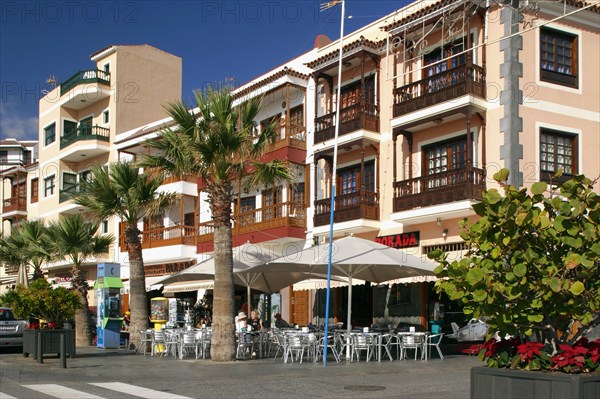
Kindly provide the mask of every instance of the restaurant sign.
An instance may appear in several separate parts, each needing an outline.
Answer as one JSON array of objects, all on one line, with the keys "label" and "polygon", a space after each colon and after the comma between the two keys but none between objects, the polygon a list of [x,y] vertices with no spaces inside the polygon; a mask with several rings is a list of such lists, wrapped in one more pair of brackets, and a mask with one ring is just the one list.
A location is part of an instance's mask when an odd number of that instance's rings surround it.
[{"label": "restaurant sign", "polygon": [[414,232],[410,232],[392,235],[376,237],[375,240],[376,242],[395,248],[401,248],[418,247],[420,242],[420,234],[419,230]]}]

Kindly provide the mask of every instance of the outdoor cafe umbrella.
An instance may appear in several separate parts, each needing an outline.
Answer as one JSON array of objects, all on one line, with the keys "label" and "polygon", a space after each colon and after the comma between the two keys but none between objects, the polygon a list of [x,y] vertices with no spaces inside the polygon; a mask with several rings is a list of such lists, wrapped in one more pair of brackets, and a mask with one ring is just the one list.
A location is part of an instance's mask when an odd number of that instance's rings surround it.
[{"label": "outdoor cafe umbrella", "polygon": [[[246,243],[233,249],[233,268],[235,284],[247,287],[249,302],[251,288],[268,293],[272,293],[309,277],[305,272],[300,270],[283,273],[272,268],[255,270],[256,266],[264,265],[282,254],[283,249],[278,250],[275,246],[263,246],[256,244]],[[157,282],[166,286],[172,283],[214,279],[215,272],[215,261],[212,257]]]},{"label": "outdoor cafe umbrella", "polygon": [[[348,296],[347,329],[349,333],[351,326],[352,279],[357,278],[375,283],[379,283],[399,278],[429,275],[434,275],[433,271],[437,265],[431,261],[372,241],[352,236],[348,236],[332,242],[331,275],[348,277]],[[267,265],[256,267],[259,269],[268,267],[273,268],[281,267],[289,271],[302,271],[310,273],[327,273],[329,254],[329,244],[322,244],[293,253],[274,260]]]}]

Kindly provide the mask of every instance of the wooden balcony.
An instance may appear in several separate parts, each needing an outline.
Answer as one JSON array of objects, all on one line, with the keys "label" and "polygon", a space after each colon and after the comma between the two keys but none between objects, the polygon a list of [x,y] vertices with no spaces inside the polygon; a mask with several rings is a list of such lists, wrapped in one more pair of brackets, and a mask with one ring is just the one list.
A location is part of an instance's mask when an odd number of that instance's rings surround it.
[{"label": "wooden balcony", "polygon": [[[306,212],[304,204],[300,203],[287,202],[249,211],[241,212],[234,215],[233,229],[232,232],[233,236],[280,227],[306,227]],[[206,222],[199,225],[198,234],[198,242],[208,242],[213,240],[214,227],[212,222]]]},{"label": "wooden balcony", "polygon": [[60,140],[60,149],[63,149],[67,147],[76,142],[86,140],[98,140],[102,141],[109,142],[110,138],[110,129],[98,126],[81,126],[75,130],[64,134]]},{"label": "wooden balcony", "polygon": [[282,129],[285,129],[283,134],[278,135],[276,139],[268,146],[267,152],[277,150],[286,147],[292,147],[297,148],[302,150],[306,150],[306,128],[301,125],[292,124],[290,121],[286,121],[286,124],[282,126]]},{"label": "wooden balcony", "polygon": [[110,86],[110,73],[102,70],[95,69],[89,70],[79,71],[64,82],[60,86],[61,97],[63,95],[75,87],[82,84],[98,83]]},{"label": "wooden balcony", "polygon": [[3,199],[3,207],[2,212],[5,213],[17,211],[27,211],[27,199],[25,195],[22,195],[14,197]]},{"label": "wooden balcony", "polygon": [[396,117],[403,115],[431,106],[467,95],[474,95],[484,99],[486,95],[485,88],[485,70],[482,66],[464,64],[459,66],[428,77],[419,81],[394,89],[394,97],[393,116]]},{"label": "wooden balcony", "polygon": [[164,179],[162,185],[170,184],[172,183],[185,182],[197,184],[198,177],[191,175],[185,175],[181,177],[177,176],[169,176]]},{"label": "wooden balcony", "polygon": [[423,176],[397,182],[394,183],[394,196],[393,211],[396,212],[408,210],[416,208],[442,204],[456,201],[467,200],[482,200],[482,193],[485,188],[485,170],[471,167],[466,168],[453,170],[428,176]]},{"label": "wooden balcony", "polygon": [[[355,104],[340,110],[340,119],[339,136],[363,129],[375,132],[379,132],[379,106],[375,104]],[[335,111],[328,114],[315,118],[315,135],[314,144],[320,143],[335,137]]]},{"label": "wooden balcony", "polygon": [[[187,226],[178,224],[177,225],[147,230],[142,232],[142,248],[145,249],[176,245],[195,245],[195,238],[194,234],[195,230],[194,226]],[[125,243],[125,234],[120,234],[120,248],[123,252],[127,250]]]},{"label": "wooden balcony", "polygon": [[[379,220],[379,196],[377,192],[363,191],[346,194],[335,197],[335,204],[334,223],[343,222],[352,220],[363,219]],[[331,198],[327,198],[315,201],[315,217],[314,222],[316,226],[328,225],[330,221]]]}]

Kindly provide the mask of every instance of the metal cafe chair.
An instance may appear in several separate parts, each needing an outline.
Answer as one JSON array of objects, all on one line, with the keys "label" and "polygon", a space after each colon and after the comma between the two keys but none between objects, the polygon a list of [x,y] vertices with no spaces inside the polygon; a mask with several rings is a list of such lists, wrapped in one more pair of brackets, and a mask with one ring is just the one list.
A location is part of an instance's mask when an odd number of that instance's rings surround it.
[{"label": "metal cafe chair", "polygon": [[327,335],[329,336],[324,336],[319,339],[317,347],[317,352],[315,358],[315,362],[317,362],[320,356],[323,356],[325,346],[326,344],[328,352],[333,353],[334,358],[338,364],[340,361],[339,353],[338,353],[334,335]]},{"label": "metal cafe chair", "polygon": [[150,330],[144,330],[138,332],[140,340],[140,345],[141,347],[139,351],[143,352],[144,357],[145,356],[148,348],[148,345],[152,345],[152,331]]},{"label": "metal cafe chair", "polygon": [[359,333],[357,334],[352,334],[352,355],[351,360],[353,361],[355,354],[357,359],[355,360],[360,361],[360,354],[362,351],[366,351],[366,361],[368,362],[371,358],[375,350],[374,344],[374,340],[372,335]]},{"label": "metal cafe chair", "polygon": [[421,359],[423,360],[425,357],[424,349],[425,339],[425,334],[403,333],[399,335],[401,340],[402,350],[405,358],[406,356],[407,350],[414,350],[415,354],[414,360],[418,359],[417,358],[418,351],[421,350]]},{"label": "metal cafe chair", "polygon": [[445,359],[444,358],[440,346],[444,333],[438,333],[440,334],[435,334],[427,336],[427,341],[426,343],[428,352],[427,354],[427,358],[431,358],[431,348],[434,347],[436,348],[441,360]]}]

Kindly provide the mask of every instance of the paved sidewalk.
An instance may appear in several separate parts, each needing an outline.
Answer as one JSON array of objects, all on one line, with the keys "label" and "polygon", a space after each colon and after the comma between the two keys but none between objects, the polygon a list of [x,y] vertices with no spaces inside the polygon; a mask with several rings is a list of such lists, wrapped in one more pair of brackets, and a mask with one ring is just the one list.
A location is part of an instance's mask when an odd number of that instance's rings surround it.
[{"label": "paved sidewalk", "polygon": [[60,360],[55,357],[46,357],[43,364],[39,364],[31,357],[25,358],[19,353],[0,354],[0,391],[19,397],[10,393],[11,387],[18,391],[22,385],[49,383],[70,385],[95,382],[118,381],[180,395],[199,398],[411,398],[469,398],[470,367],[481,365],[476,357],[461,355],[449,355],[443,360],[436,358],[427,361],[413,360],[348,363],[331,361],[325,369],[321,363],[283,364],[281,360],[264,359],[223,363],[216,363],[209,360],[181,360],[170,357],[154,357],[137,355],[125,350],[108,350],[90,347],[79,348],[76,359],[67,359],[67,369],[60,369]]}]

